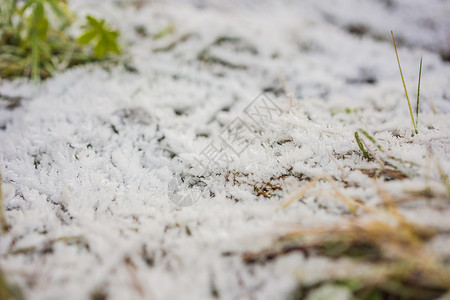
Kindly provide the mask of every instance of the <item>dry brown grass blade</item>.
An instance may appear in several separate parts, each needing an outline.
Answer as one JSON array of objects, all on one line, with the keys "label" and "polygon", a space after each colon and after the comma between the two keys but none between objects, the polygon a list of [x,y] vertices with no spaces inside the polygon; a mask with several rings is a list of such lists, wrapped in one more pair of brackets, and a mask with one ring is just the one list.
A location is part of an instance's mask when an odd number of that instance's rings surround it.
[{"label": "dry brown grass blade", "polygon": [[430,103],[430,105],[434,114],[439,114],[439,112],[434,102],[430,96],[428,99]]},{"label": "dry brown grass blade", "polygon": [[322,179],[323,179],[323,176],[319,176],[315,178],[304,187],[301,189],[285,203],[282,206],[283,209],[290,205],[294,202],[298,200],[304,196],[306,192],[314,187],[316,183]]},{"label": "dry brown grass blade", "polygon": [[[433,229],[423,227],[409,222],[398,210],[395,199],[385,190],[381,186],[381,182],[375,181],[378,192],[384,205],[384,208],[372,207],[355,202],[355,200],[341,193],[334,184],[334,181],[326,176],[318,176],[282,206],[286,207],[300,198],[320,180],[325,179],[331,184],[338,195],[349,207],[353,212],[356,205],[365,212],[372,216],[376,217],[378,216],[392,220],[388,222],[375,219],[369,222],[363,222],[358,219],[351,219],[349,223],[343,227],[330,229],[319,228],[311,229],[302,229],[291,232],[291,236],[312,234],[320,236],[328,233],[337,234],[337,233],[352,237],[358,237],[358,239],[370,239],[375,243],[385,243],[389,241],[391,245],[407,245],[410,250],[417,248],[422,248],[423,244],[422,241],[428,239],[436,233]],[[402,249],[402,247],[398,246],[397,248]]]},{"label": "dry brown grass blade", "polygon": [[444,171],[439,163],[435,160],[435,163],[439,173],[441,180],[447,191],[447,193],[450,199],[450,181],[447,175]]},{"label": "dry brown grass blade", "polygon": [[375,271],[379,270],[378,275],[373,276],[363,283],[368,291],[376,287],[392,296],[411,295],[411,289],[418,293],[419,300],[422,295],[437,294],[445,292],[450,285],[450,271],[449,266],[439,254],[434,252],[426,245],[429,241],[439,234],[439,230],[415,224],[405,217],[400,211],[397,205],[397,200],[386,190],[382,186],[382,181],[375,179],[375,185],[382,202],[381,206],[369,206],[363,203],[359,203],[339,191],[333,179],[325,174],[317,177],[301,189],[288,201],[283,205],[283,209],[302,197],[320,181],[327,181],[332,187],[339,199],[351,207],[357,208],[366,213],[360,217],[347,218],[344,222],[325,227],[307,228],[298,228],[282,236],[273,247],[260,252],[250,253],[245,253],[242,257],[246,263],[263,263],[294,251],[303,253],[306,257],[311,254],[328,257],[332,259],[351,258],[357,262],[361,262]]},{"label": "dry brown grass blade", "polygon": [[262,251],[244,253],[243,258],[245,262],[250,263],[263,262],[291,252],[298,251],[302,252],[307,256],[311,253],[333,258],[350,257],[359,258],[364,257],[368,261],[381,263],[404,262],[414,267],[442,277],[441,282],[447,282],[450,278],[445,276],[445,269],[441,268],[439,262],[427,249],[422,242],[422,239],[430,239],[432,236],[411,239],[409,232],[403,225],[376,220],[368,222],[364,219],[354,219],[350,223],[337,226],[306,228],[301,228],[284,235],[280,238],[274,248],[270,248]]},{"label": "dry brown grass blade", "polygon": [[385,210],[397,223],[400,231],[404,236],[410,240],[411,244],[415,243],[419,243],[425,238],[432,236],[436,233],[436,229],[424,227],[423,226],[415,224],[406,219],[399,211],[397,206],[397,202],[392,195],[382,188],[380,182],[376,181],[377,190],[383,202],[385,208],[387,208],[387,211]]},{"label": "dry brown grass blade", "polygon": [[[395,199],[385,190],[381,188],[381,183],[376,182],[378,192],[384,204],[382,208],[360,205],[363,210],[370,213],[361,217],[348,219],[340,225],[335,224],[328,227],[300,228],[282,236],[273,247],[259,252],[243,253],[242,258],[246,264],[265,263],[292,252],[302,252],[307,258],[310,254],[328,257],[332,259],[350,258],[370,268],[372,276],[362,281],[362,287],[370,292],[374,287],[393,296],[400,296],[404,299],[411,299],[404,295],[411,295],[411,289],[420,294],[413,299],[420,299],[424,295],[445,293],[450,285],[450,272],[448,264],[443,263],[442,258],[427,247],[426,241],[429,241],[439,233],[435,230],[419,226],[408,221],[399,211]],[[314,179],[295,196],[301,196],[324,176]],[[291,199],[286,205],[296,201]]]},{"label": "dry brown grass blade", "polygon": [[314,187],[319,181],[324,180],[328,182],[331,186],[337,197],[343,201],[347,206],[353,215],[356,215],[356,207],[361,205],[357,201],[352,198],[347,196],[341,192],[335,183],[334,179],[328,175],[319,175],[310,182],[304,187],[301,189],[285,203],[282,205],[282,209],[283,209],[290,205],[294,202],[302,198],[306,193],[308,191]]},{"label": "dry brown grass blade", "polygon": [[129,256],[126,256],[124,260],[125,265],[128,272],[132,281],[133,286],[139,295],[141,299],[145,299],[145,294],[144,289],[138,277],[136,269],[137,269],[136,265],[135,264]]},{"label": "dry brown grass blade", "polygon": [[287,85],[286,79],[283,73],[280,72],[279,77],[283,87],[285,94],[288,96],[289,100],[290,108],[292,108],[293,104],[293,95],[290,91]]},{"label": "dry brown grass blade", "polygon": [[341,171],[342,177],[346,177],[346,174],[344,169],[340,163],[338,162],[336,158],[328,148],[327,147],[327,151],[330,158],[332,159],[339,169]]}]

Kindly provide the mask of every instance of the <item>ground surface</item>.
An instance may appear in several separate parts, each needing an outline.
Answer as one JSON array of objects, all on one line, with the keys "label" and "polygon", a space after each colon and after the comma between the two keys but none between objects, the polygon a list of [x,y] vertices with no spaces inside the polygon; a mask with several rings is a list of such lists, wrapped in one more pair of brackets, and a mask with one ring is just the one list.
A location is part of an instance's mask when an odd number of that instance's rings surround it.
[{"label": "ground surface", "polygon": [[[9,280],[16,282],[30,299],[289,299],[299,286],[357,274],[374,273],[367,265],[344,258],[331,258],[297,246],[279,249],[280,237],[312,228],[336,228],[350,222],[368,222],[376,217],[365,208],[377,209],[388,199],[395,199],[405,220],[438,231],[423,246],[439,263],[450,258],[450,210],[447,191],[439,171],[450,175],[450,65],[448,61],[450,46],[450,4],[447,0],[345,1],[304,1],[256,2],[250,1],[174,3],[152,2],[148,5],[71,2],[80,14],[100,12],[121,30],[127,60],[117,66],[86,66],[66,71],[37,86],[22,80],[0,82],[0,159],[7,219],[10,229],[0,240],[0,263]],[[415,108],[419,59],[423,55],[422,95],[417,134],[412,137],[412,126],[389,32],[395,31],[407,87]],[[309,299],[349,299],[350,291],[340,286],[326,285],[308,295]],[[370,133],[382,150],[360,131],[359,133],[372,159],[364,159],[353,134],[360,129]],[[280,207],[308,183],[312,187],[284,209]],[[396,223],[384,211],[375,218]],[[174,31],[156,38],[160,32],[172,24]],[[447,282],[448,268],[439,277],[444,287]],[[214,155],[225,155],[234,160],[228,164]],[[234,140],[236,131],[245,135]],[[316,181],[317,175],[327,179]],[[225,140],[231,147],[222,147]]]}]

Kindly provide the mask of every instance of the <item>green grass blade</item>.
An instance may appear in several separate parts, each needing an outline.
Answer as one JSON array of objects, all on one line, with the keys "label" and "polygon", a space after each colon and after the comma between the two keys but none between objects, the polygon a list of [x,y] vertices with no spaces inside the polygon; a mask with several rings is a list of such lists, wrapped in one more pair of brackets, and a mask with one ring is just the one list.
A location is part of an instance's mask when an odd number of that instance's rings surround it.
[{"label": "green grass blade", "polygon": [[359,137],[358,131],[357,133],[356,131],[354,135],[356,140],[356,141],[365,158],[370,159],[370,157],[368,153],[365,149]]},{"label": "green grass blade", "polygon": [[419,73],[418,86],[417,98],[416,115],[416,127],[418,123],[418,121],[419,106],[420,98],[420,87],[421,81],[422,63],[422,58],[421,56],[420,65]]},{"label": "green grass blade", "polygon": [[0,172],[0,234],[6,234],[8,230],[8,225],[6,219],[5,212],[5,208],[3,200],[2,181],[2,176]]},{"label": "green grass blade", "polygon": [[406,86],[402,72],[397,49],[395,41],[393,32],[391,31],[392,38],[396,56],[398,64],[401,77],[408,105],[412,122],[413,124],[414,130],[416,134],[418,133],[414,119],[413,113],[410,102]]},{"label": "green grass blade", "polygon": [[381,145],[378,144],[374,137],[371,136],[368,132],[363,129],[359,129],[360,132],[364,135],[377,147],[379,151],[384,152],[384,151],[381,146]]}]

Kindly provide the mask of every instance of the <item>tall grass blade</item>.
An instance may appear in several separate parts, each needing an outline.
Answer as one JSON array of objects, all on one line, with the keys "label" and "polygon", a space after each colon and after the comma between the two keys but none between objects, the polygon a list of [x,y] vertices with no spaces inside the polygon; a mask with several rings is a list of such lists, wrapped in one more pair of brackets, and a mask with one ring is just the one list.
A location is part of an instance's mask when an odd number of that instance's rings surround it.
[{"label": "tall grass blade", "polygon": [[394,37],[393,31],[391,31],[392,38],[395,51],[398,64],[401,77],[408,105],[412,122],[413,124],[414,130],[416,134],[418,133],[414,119],[413,113],[410,102],[406,86],[402,72],[397,49]]},{"label": "tall grass blade", "polygon": [[420,65],[419,73],[418,86],[417,98],[416,115],[416,127],[418,123],[419,106],[420,98],[420,87],[421,81],[422,63],[422,58],[421,56]]}]

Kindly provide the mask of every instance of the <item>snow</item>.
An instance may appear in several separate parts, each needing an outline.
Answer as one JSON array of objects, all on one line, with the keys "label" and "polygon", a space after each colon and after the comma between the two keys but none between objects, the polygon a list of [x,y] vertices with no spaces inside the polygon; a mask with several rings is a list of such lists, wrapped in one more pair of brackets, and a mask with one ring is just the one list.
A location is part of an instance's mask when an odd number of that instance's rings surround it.
[{"label": "snow", "polygon": [[[211,299],[215,288],[222,299],[284,299],[295,289],[299,274],[308,279],[327,277],[336,266],[350,264],[292,253],[263,265],[247,266],[239,254],[269,248],[277,238],[295,228],[338,224],[348,216],[347,206],[336,200],[329,182],[320,182],[301,200],[282,210],[281,205],[308,182],[298,178],[313,178],[325,174],[334,177],[341,192],[372,205],[381,202],[375,181],[360,170],[378,168],[378,162],[363,159],[353,134],[361,127],[374,136],[386,153],[381,153],[369,142],[368,147],[379,156],[401,158],[413,178],[381,182],[381,186],[394,196],[403,197],[406,191],[424,189],[427,181],[438,194],[446,195],[429,148],[446,174],[450,174],[450,64],[442,60],[439,53],[450,48],[450,3],[438,0],[366,1],[232,1],[152,2],[137,9],[132,5],[76,0],[70,5],[82,14],[99,10],[120,29],[128,63],[138,71],[130,72],[121,64],[115,67],[83,66],[63,72],[37,86],[24,80],[0,81],[0,95],[24,97],[19,107],[11,110],[0,99],[0,160],[7,219],[12,228],[0,241],[1,268],[22,287],[29,299],[87,299],[97,292],[111,299]],[[236,117],[252,124],[244,110],[263,90],[282,112],[255,133],[256,137],[239,158],[227,165],[219,164],[204,168],[196,160],[211,141],[220,141],[220,135]],[[412,127],[390,37],[392,29],[399,41],[399,55],[411,99],[415,102],[419,60],[423,55],[422,98],[417,135],[412,137]],[[172,203],[168,183],[177,176],[194,183],[200,198],[193,206],[178,207]],[[405,209],[406,218],[428,225],[449,228],[449,212],[419,206]],[[198,60],[198,54],[205,49],[213,56],[232,63],[232,67]],[[176,32],[155,41],[150,37],[173,22]],[[280,185],[269,199],[255,191],[269,183]],[[369,33],[359,37],[348,32],[348,25],[363,26]],[[441,239],[432,245],[440,252],[449,247],[449,239]],[[293,95],[292,107],[283,89],[280,74],[286,78],[286,85]],[[216,43],[221,36],[239,38],[238,42]],[[142,38],[135,31],[135,26],[143,26],[149,34]],[[178,41],[171,51],[152,51]],[[322,296],[338,288],[328,285],[320,292]],[[345,291],[338,290],[339,297],[349,298]],[[178,40],[187,33],[186,41]]]}]

